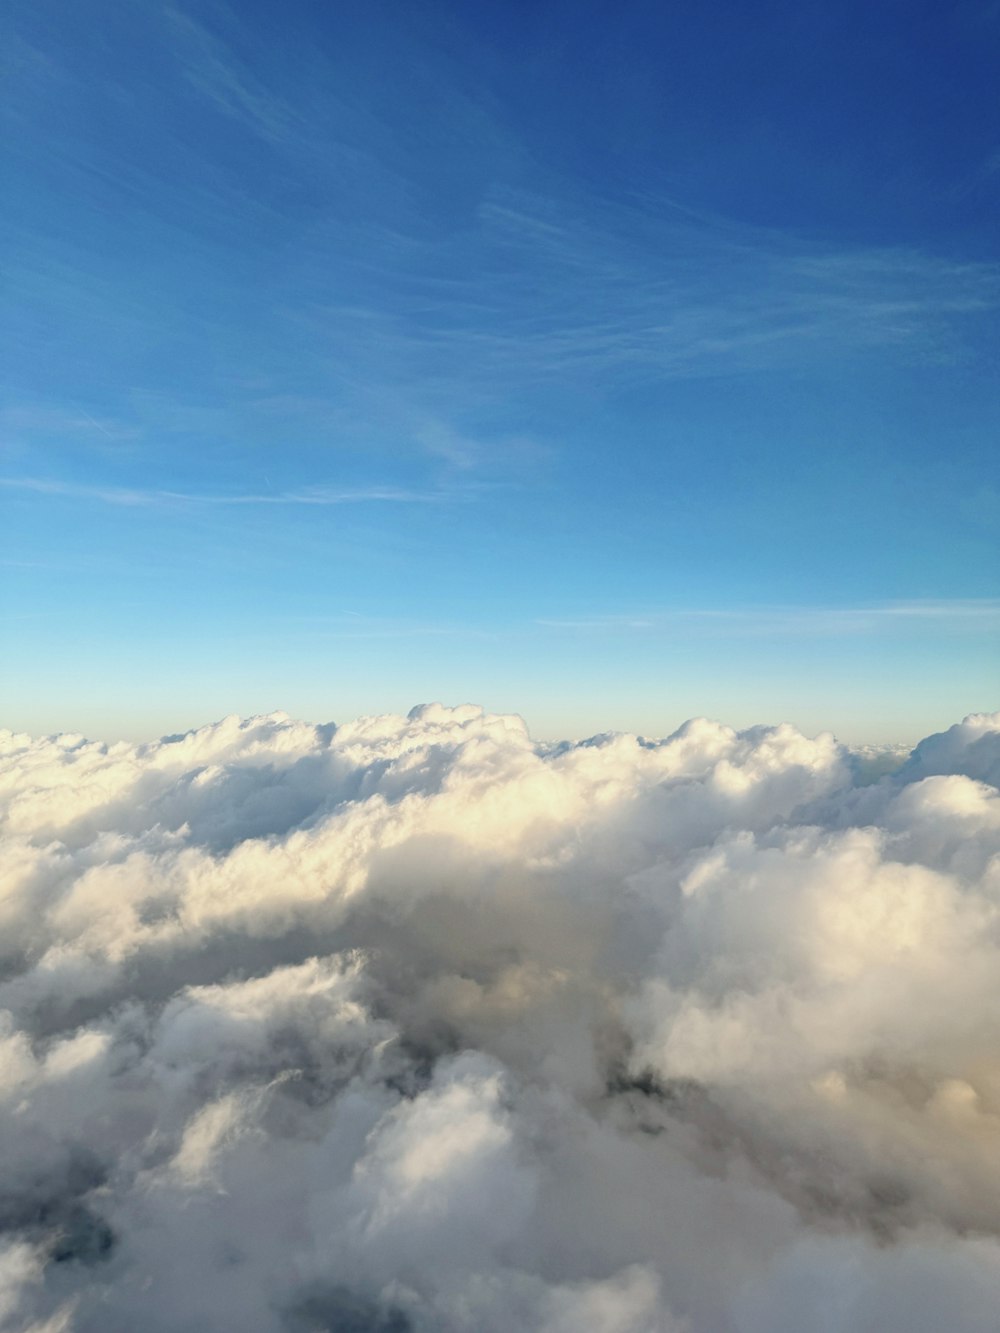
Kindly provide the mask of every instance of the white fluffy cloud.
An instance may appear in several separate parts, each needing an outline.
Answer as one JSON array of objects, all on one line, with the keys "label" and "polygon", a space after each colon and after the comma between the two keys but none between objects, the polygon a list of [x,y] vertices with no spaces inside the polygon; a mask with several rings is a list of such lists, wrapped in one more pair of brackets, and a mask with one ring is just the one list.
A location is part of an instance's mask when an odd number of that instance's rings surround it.
[{"label": "white fluffy cloud", "polygon": [[739,732],[699,719],[662,742],[609,734],[581,744],[535,745],[519,719],[431,705],[400,716],[313,727],[279,715],[217,724],[142,747],[0,733],[0,1159],[0,1329],[77,1333],[309,1333],[800,1333],[996,1333],[1000,1283],[1000,714],[975,716],[903,756],[858,753],[783,726]]}]

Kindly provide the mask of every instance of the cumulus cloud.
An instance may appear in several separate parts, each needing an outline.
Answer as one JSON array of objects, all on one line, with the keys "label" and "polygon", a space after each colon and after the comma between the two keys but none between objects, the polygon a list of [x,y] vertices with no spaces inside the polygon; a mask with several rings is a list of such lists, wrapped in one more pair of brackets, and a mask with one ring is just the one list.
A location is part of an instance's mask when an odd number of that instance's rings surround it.
[{"label": "cumulus cloud", "polygon": [[740,731],[699,719],[662,741],[610,734],[579,743],[535,744],[519,718],[430,704],[401,716],[313,726],[279,715],[224,722],[144,746],[0,733],[0,1157],[0,1329],[77,1333],[200,1330],[247,1333],[800,1333],[995,1332],[1000,1277],[1000,715],[977,715],[905,753],[848,750],[826,734],[810,740],[786,725]]}]

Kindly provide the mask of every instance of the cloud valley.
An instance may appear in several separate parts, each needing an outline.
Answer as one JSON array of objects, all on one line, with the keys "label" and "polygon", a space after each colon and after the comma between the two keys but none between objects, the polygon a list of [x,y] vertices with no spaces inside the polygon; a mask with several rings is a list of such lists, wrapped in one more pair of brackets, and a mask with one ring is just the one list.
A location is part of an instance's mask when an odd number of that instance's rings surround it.
[{"label": "cloud valley", "polygon": [[536,744],[519,718],[429,704],[409,714],[314,726],[280,714],[220,723],[144,746],[0,733],[3,895],[0,899],[0,1329],[41,1333],[179,1332],[315,1333],[799,1333],[995,1333],[1000,1280],[1000,715],[973,715],[895,762],[781,725],[742,731],[696,719],[664,741],[610,734],[579,743]]}]

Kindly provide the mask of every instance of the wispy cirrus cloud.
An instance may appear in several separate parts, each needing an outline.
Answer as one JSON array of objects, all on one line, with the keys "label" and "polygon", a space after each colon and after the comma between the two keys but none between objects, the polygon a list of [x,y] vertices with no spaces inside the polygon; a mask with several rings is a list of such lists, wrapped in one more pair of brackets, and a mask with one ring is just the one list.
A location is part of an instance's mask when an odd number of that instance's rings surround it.
[{"label": "wispy cirrus cloud", "polygon": [[[347,381],[369,382],[373,374],[420,401],[450,392],[456,404],[488,400],[514,388],[581,382],[604,387],[645,380],[675,380],[803,368],[876,356],[889,361],[949,362],[962,355],[967,324],[1000,307],[1000,265],[962,262],[900,247],[858,248],[819,245],[785,233],[695,215],[660,198],[641,209],[594,199],[497,196],[484,200],[468,233],[445,244],[388,232],[367,233],[355,300],[325,300],[321,290],[294,311],[322,348],[335,344]],[[345,230],[339,241],[348,251],[354,242]]]},{"label": "wispy cirrus cloud", "polygon": [[[874,358],[884,363],[946,363],[963,357],[977,319],[1000,308],[1000,267],[900,246],[856,246],[722,217],[651,188],[607,198],[586,181],[534,163],[530,145],[496,100],[466,92],[442,53],[420,47],[415,77],[424,79],[427,134],[441,136],[464,188],[453,212],[439,213],[419,145],[407,145],[408,126],[323,50],[298,51],[295,63],[261,60],[260,35],[231,8],[214,5],[211,27],[179,4],[165,10],[158,30],[171,67],[166,89],[178,114],[195,98],[254,135],[261,157],[243,178],[215,168],[212,140],[168,144],[170,151],[136,163],[102,158],[99,173],[123,217],[169,217],[183,236],[187,283],[197,269],[198,303],[185,303],[170,262],[178,249],[171,235],[157,264],[143,264],[141,294],[67,235],[56,246],[27,229],[17,242],[22,302],[67,326],[66,311],[88,329],[99,307],[116,329],[127,322],[136,343],[168,332],[197,348],[184,389],[137,376],[129,381],[137,432],[192,428],[193,403],[211,434],[235,436],[261,395],[286,404],[306,438],[379,430],[418,450],[427,417],[442,420],[442,433],[430,446],[465,468],[503,456],[504,447],[467,448],[488,410],[540,389],[566,398],[581,389],[612,393],[630,385],[839,366]],[[73,410],[73,432],[121,435],[97,396],[85,417]],[[201,368],[238,345],[239,363],[203,379]],[[302,193],[256,189],[271,174],[303,183]],[[231,269],[230,254],[243,253],[246,269]],[[76,366],[80,351],[67,345],[62,354]],[[51,356],[45,329],[35,339]],[[247,271],[259,277],[248,297]]]}]

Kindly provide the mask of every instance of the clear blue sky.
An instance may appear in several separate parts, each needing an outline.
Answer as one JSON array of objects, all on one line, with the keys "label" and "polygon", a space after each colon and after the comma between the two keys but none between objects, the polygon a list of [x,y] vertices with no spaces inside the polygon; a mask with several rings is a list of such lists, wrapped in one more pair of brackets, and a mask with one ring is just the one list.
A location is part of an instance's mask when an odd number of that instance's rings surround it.
[{"label": "clear blue sky", "polygon": [[7,26],[2,524],[3,722],[23,729],[143,737],[237,712],[283,709],[319,720],[403,708],[431,697],[523,712],[536,735],[669,730],[690,714],[833,728],[850,740],[912,739],[969,711],[999,707],[1000,340],[1000,8],[994,3],[740,2],[490,3],[150,0],[12,0]]}]

